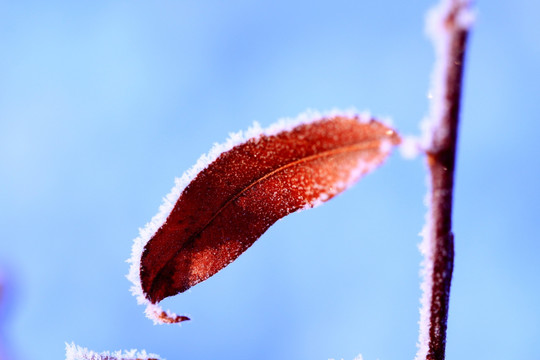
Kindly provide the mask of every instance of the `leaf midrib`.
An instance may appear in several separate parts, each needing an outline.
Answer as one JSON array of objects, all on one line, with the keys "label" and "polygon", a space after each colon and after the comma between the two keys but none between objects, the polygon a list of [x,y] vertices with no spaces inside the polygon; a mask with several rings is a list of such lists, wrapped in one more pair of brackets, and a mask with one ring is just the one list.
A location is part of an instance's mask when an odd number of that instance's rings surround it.
[{"label": "leaf midrib", "polygon": [[[157,279],[161,273],[186,245],[192,242],[196,238],[218,217],[221,212],[251,188],[262,182],[266,179],[288,168],[304,163],[344,153],[365,150],[380,146],[381,140],[370,140],[372,141],[358,143],[338,148],[307,156],[281,166],[275,169],[256,180],[240,191],[221,206],[201,229],[191,235],[185,243],[165,263],[160,269],[152,280],[151,290],[153,290],[155,283],[155,279]],[[170,227],[174,230],[175,226],[174,225]]]}]

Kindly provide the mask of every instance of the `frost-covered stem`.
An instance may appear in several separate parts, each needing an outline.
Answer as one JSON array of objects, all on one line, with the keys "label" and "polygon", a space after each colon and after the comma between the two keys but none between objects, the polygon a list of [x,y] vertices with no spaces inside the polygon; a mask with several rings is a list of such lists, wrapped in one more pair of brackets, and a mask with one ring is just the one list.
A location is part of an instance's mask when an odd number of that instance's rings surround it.
[{"label": "frost-covered stem", "polygon": [[434,39],[438,57],[433,80],[433,95],[429,127],[431,132],[426,149],[427,160],[430,176],[429,206],[422,250],[425,256],[424,265],[424,277],[419,350],[416,359],[443,360],[445,356],[446,335],[450,288],[454,261],[454,236],[452,232],[452,217],[453,191],[456,148],[458,129],[463,66],[468,30],[472,18],[467,1],[454,0],[444,1],[432,12],[428,21],[437,22],[431,30]]}]

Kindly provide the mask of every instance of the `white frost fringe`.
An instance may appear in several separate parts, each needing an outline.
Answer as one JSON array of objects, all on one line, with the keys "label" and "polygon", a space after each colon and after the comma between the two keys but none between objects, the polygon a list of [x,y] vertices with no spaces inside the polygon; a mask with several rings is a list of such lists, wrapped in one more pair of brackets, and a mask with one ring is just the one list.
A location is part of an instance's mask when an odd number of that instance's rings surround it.
[{"label": "white frost fringe", "polygon": [[[159,305],[151,303],[145,296],[142,289],[140,275],[140,265],[142,253],[147,243],[165,222],[182,192],[192,180],[221,154],[250,139],[259,137],[262,135],[271,136],[283,131],[288,131],[296,126],[313,122],[325,118],[337,116],[353,117],[358,116],[360,122],[367,122],[372,118],[369,112],[358,113],[354,108],[344,111],[334,110],[322,113],[310,109],[295,118],[284,118],[263,130],[256,121],[248,130],[230,134],[228,140],[221,144],[214,144],[209,153],[201,156],[193,167],[187,171],[179,178],[175,178],[175,185],[170,192],[163,200],[158,212],[145,227],[139,230],[139,235],[134,241],[132,248],[131,258],[126,261],[131,264],[127,278],[132,282],[131,291],[136,298],[138,303],[146,305],[145,315],[153,320],[154,324],[164,324],[163,311]],[[167,310],[167,317],[174,319],[177,315]],[[390,119],[382,119],[384,123],[389,123]]]},{"label": "white frost fringe", "polygon": [[[432,41],[434,45],[436,56],[436,62],[431,77],[431,84],[428,98],[431,100],[429,114],[420,123],[421,137],[411,136],[406,136],[402,138],[402,143],[400,147],[401,155],[406,159],[414,159],[421,153],[431,149],[434,139],[433,140],[434,129],[438,129],[446,106],[444,102],[445,84],[445,75],[450,61],[448,56],[450,35],[445,27],[444,20],[448,15],[457,2],[462,5],[456,19],[457,26],[462,29],[468,29],[473,25],[476,16],[473,10],[468,6],[470,0],[443,0],[436,6],[427,12],[425,33]],[[440,133],[441,137],[445,137],[447,135]]]},{"label": "white frost fringe", "polygon": [[[426,31],[428,36],[433,42],[436,54],[436,60],[431,79],[431,86],[429,94],[431,100],[429,116],[421,122],[422,136],[419,145],[421,149],[428,150],[432,149],[434,144],[433,134],[435,130],[440,131],[440,125],[447,106],[444,96],[446,92],[446,71],[449,65],[450,35],[444,21],[456,6],[460,6],[456,19],[457,26],[462,29],[468,29],[473,25],[475,18],[475,13],[469,8],[470,0],[443,0],[429,11],[426,18]],[[428,209],[425,221],[425,225],[420,234],[423,239],[418,248],[423,256],[421,275],[423,279],[421,286],[422,293],[420,313],[418,349],[415,360],[425,360],[429,350],[429,338],[432,292],[432,285],[434,254],[434,250],[431,233],[432,233],[431,204],[431,184],[428,176],[428,192],[424,201]]]},{"label": "white frost fringe", "polygon": [[96,353],[85,348],[78,346],[73,343],[70,344],[66,343],[66,360],[136,360],[134,359],[140,360],[159,359],[163,360],[158,355],[154,354],[147,354],[145,350],[139,351],[135,350],[125,351],[124,352],[120,351]]},{"label": "white frost fringe", "polygon": [[[475,14],[468,5],[470,0],[443,0],[436,6],[428,11],[426,18],[426,34],[431,40],[434,46],[436,58],[435,65],[431,77],[431,84],[428,98],[431,99],[429,115],[421,122],[422,137],[420,140],[420,147],[425,150],[430,149],[433,142],[433,137],[434,129],[438,129],[442,120],[444,111],[447,105],[444,101],[444,95],[446,91],[446,70],[449,64],[450,34],[445,25],[445,20],[448,16],[454,7],[459,5],[460,12],[456,15],[456,25],[460,28],[465,30],[471,28],[475,20]],[[446,136],[441,133],[441,137]]]}]

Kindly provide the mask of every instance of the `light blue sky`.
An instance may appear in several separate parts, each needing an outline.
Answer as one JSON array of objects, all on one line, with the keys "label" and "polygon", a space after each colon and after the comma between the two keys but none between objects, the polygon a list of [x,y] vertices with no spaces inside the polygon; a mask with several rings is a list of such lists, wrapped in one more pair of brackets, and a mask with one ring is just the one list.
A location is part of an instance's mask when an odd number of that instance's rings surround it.
[{"label": "light blue sky", "polygon": [[[387,163],[347,192],[323,206],[282,219],[230,267],[188,292],[165,302],[172,310],[191,315],[193,321],[181,326],[153,326],[129,292],[127,259],[138,231],[154,214],[175,180],[215,143],[225,141],[229,132],[247,128],[255,119],[265,126],[284,116],[294,116],[309,108],[324,110],[353,107],[391,118],[402,134],[418,134],[418,124],[427,112],[427,93],[433,58],[431,45],[424,35],[424,14],[433,1],[247,1],[95,1],[88,3],[61,1],[1,1],[0,6],[0,265],[8,279],[8,304],[0,314],[0,328],[14,360],[62,359],[66,340],[98,351],[140,347],[169,359],[352,359],[361,352],[366,360],[413,359],[416,349],[421,257],[417,249],[424,216],[425,171],[422,159],[404,160],[396,152]],[[456,259],[449,318],[448,359],[539,359],[540,292],[538,250],[540,203],[537,135],[540,131],[540,3],[530,0],[510,2],[478,1],[478,23],[472,34],[467,61],[458,162],[455,213]]]}]

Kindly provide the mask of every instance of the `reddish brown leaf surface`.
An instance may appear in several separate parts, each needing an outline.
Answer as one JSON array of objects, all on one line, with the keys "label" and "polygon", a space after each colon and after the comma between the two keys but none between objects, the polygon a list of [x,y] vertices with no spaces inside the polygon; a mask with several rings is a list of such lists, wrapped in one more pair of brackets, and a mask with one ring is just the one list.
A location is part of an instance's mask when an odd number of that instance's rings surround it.
[{"label": "reddish brown leaf surface", "polygon": [[[334,116],[298,126],[271,136],[263,135],[248,140],[223,153],[195,177],[184,189],[165,222],[150,239],[144,248],[140,264],[140,279],[144,295],[153,305],[165,298],[185,291],[194,285],[210,277],[233,261],[248,248],[277,220],[297,210],[312,207],[331,198],[344,190],[361,176],[382,162],[393,146],[399,143],[399,137],[392,129],[374,120],[361,120],[357,117]],[[163,318],[168,317],[164,314],[157,314]]]}]

